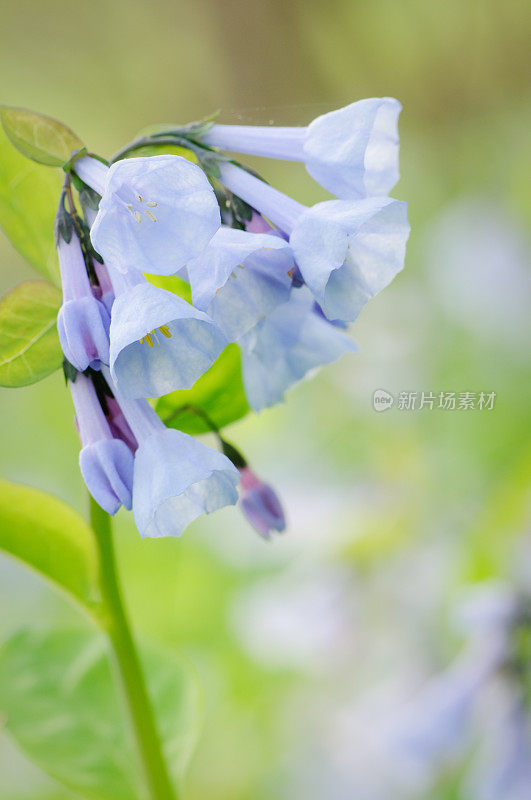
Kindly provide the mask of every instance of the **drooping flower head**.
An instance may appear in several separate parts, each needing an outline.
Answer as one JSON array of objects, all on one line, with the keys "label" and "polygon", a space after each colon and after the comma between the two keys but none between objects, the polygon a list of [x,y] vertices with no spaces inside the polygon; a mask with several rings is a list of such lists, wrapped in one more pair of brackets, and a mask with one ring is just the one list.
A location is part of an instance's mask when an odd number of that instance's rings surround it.
[{"label": "drooping flower head", "polygon": [[[192,387],[231,341],[240,344],[244,384],[248,402],[256,411],[280,401],[287,389],[313,369],[357,348],[341,328],[355,319],[368,299],[389,283],[402,266],[409,229],[405,204],[384,196],[398,178],[397,100],[382,98],[361,101],[316,119],[306,128],[279,129],[194,125],[168,132],[168,138],[188,143],[200,167],[176,155],[124,158],[145,142],[140,139],[121,151],[122,159],[109,167],[94,157],[80,156],[69,165],[84,183],[86,202],[97,214],[85,214],[91,233],[81,236],[91,303],[96,302],[111,319],[102,348],[87,364],[102,368],[110,393],[100,408],[109,434],[135,458],[132,506],[142,536],[178,535],[193,518],[237,501],[237,485],[241,476],[241,508],[252,524],[265,537],[286,527],[278,496],[243,463],[205,447],[180,431],[167,429],[145,399]],[[307,207],[267,185],[208,145],[303,161],[312,176],[341,199]],[[150,284],[142,274],[178,275],[190,283],[192,302]]]},{"label": "drooping flower head", "polygon": [[134,270],[151,274],[172,275],[203,250],[221,224],[220,213],[214,192],[204,173],[198,166],[179,156],[161,155],[120,160],[108,168],[92,157],[84,157],[75,162],[75,169],[80,178],[102,196],[97,215],[91,229],[91,237],[94,247],[108,265],[119,271]]},{"label": "drooping flower head", "polygon": [[403,267],[406,243],[409,233],[406,203],[385,197],[372,197],[354,201],[326,201],[309,208],[288,197],[233,164],[221,164],[221,177],[226,186],[288,234],[294,258],[305,282],[309,287],[328,318],[349,321],[355,320],[366,302],[387,285]]},{"label": "drooping flower head", "polygon": [[398,137],[397,122],[402,105],[393,98],[367,98],[318,117],[306,127],[214,125],[201,137],[206,144],[226,150],[288,160],[302,161],[311,176],[326,189],[341,199],[354,199],[388,194],[398,180]]}]

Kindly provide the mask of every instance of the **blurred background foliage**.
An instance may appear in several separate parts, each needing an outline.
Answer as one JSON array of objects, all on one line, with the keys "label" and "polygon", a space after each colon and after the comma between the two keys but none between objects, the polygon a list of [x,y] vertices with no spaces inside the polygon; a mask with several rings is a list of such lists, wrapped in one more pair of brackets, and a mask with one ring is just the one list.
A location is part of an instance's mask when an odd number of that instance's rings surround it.
[{"label": "blurred background foliage", "polygon": [[[259,539],[233,508],[193,524],[180,540],[140,541],[129,514],[117,516],[119,557],[127,603],[138,632],[175,649],[193,662],[203,684],[204,725],[187,781],[186,800],[314,797],[379,798],[367,775],[371,762],[359,759],[360,745],[376,718],[362,713],[367,697],[378,696],[385,710],[450,661],[461,645],[448,620],[470,582],[496,581],[515,588],[529,580],[530,378],[528,360],[530,281],[525,226],[531,217],[529,140],[531,101],[526,66],[531,21],[524,0],[448,0],[445,4],[413,0],[246,1],[93,0],[82,4],[2,0],[0,32],[1,102],[31,108],[63,120],[96,152],[111,156],[141,128],[156,122],[188,122],[221,107],[220,122],[305,124],[317,115],[365,96],[391,95],[401,99],[401,179],[394,196],[408,200],[412,230],[405,271],[363,313],[352,332],[361,350],[292,390],[285,404],[230,426],[228,435],[281,494],[290,524],[286,534],[269,545]],[[77,464],[78,445],[70,400],[59,373],[35,386],[1,392],[0,476],[50,491],[86,513],[86,502]],[[26,627],[84,626],[65,601],[13,562],[0,560],[0,638]],[[0,732],[0,795],[3,800],[70,800],[71,795],[29,763]],[[375,390],[497,392],[494,410],[372,411]],[[271,182],[306,203],[325,198],[299,165],[248,159]],[[449,765],[419,795],[442,800],[466,800],[463,759]],[[6,290],[33,273],[5,238],[0,237],[0,289]]]}]

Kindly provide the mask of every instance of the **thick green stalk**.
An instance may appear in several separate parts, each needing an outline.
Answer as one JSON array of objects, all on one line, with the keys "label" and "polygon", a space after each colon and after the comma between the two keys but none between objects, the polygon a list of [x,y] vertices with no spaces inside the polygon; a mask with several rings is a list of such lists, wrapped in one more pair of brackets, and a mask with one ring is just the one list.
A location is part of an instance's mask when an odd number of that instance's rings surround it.
[{"label": "thick green stalk", "polygon": [[148,695],[140,663],[123,605],[118,579],[112,538],[111,519],[91,498],[90,503],[91,522],[97,543],[100,563],[100,582],[104,612],[104,624],[111,643],[121,680],[126,703],[150,794],[151,800],[178,800],[176,791],[172,785],[164,758],[151,704]]}]

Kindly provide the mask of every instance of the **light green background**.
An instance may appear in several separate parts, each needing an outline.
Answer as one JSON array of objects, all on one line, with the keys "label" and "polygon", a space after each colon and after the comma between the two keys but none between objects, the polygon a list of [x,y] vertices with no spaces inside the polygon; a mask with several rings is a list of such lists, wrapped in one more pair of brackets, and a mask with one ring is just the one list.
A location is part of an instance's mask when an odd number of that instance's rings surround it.
[{"label": "light green background", "polygon": [[[0,14],[1,102],[35,109],[67,122],[93,151],[109,156],[146,125],[158,122],[187,122],[221,108],[221,122],[305,124],[315,116],[364,96],[397,96],[401,101],[401,180],[393,194],[408,201],[412,232],[404,272],[366,309],[352,330],[361,350],[294,389],[285,404],[234,425],[228,434],[281,495],[289,521],[287,533],[270,545],[260,541],[234,508],[193,524],[180,541],[140,541],[128,514],[118,515],[119,553],[128,605],[138,630],[180,649],[194,660],[204,683],[205,729],[188,781],[187,800],[237,800],[298,797],[297,775],[311,760],[312,746],[333,731],[336,710],[359,704],[368,690],[389,684],[412,660],[417,678],[446,664],[460,643],[448,633],[448,618],[467,582],[493,577],[513,585],[525,580],[525,530],[528,523],[529,423],[528,310],[531,293],[528,266],[530,96],[525,74],[530,21],[525,2],[393,0],[360,0],[141,2],[137,0],[83,3],[3,1]],[[0,475],[49,490],[85,511],[70,400],[58,373],[33,388],[0,391],[1,438]],[[19,566],[0,560],[0,636],[23,625],[80,624],[72,611]],[[372,411],[372,392],[376,390],[497,392],[493,411]],[[0,733],[0,797],[4,800],[63,800],[72,797],[26,762]],[[307,203],[326,197],[299,165],[250,160],[273,184]],[[7,289],[32,272],[0,235],[0,288]],[[430,799],[464,796],[443,782]]]}]

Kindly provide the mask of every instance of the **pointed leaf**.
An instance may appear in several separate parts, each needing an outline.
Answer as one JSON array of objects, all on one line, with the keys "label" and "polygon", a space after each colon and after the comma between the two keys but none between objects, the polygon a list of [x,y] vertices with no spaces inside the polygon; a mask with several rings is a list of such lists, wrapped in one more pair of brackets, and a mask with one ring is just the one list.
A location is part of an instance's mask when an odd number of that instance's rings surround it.
[{"label": "pointed leaf", "polygon": [[[19,632],[0,648],[0,716],[5,717],[7,730],[27,755],[45,771],[74,791],[91,800],[145,800],[146,794],[139,775],[138,758],[128,732],[127,718],[108,658],[105,638],[100,634],[61,631],[51,633]],[[190,664],[169,651],[151,647],[141,654],[145,674],[167,760],[176,782],[180,782],[197,737],[199,716],[197,683]]]},{"label": "pointed leaf", "polygon": [[0,108],[0,118],[4,129],[12,144],[26,157],[38,163],[50,166],[62,166],[69,161],[73,153],[83,148],[83,143],[69,127],[59,121],[45,115],[22,108],[4,106]]},{"label": "pointed leaf", "polygon": [[15,247],[37,271],[59,286],[59,272],[53,233],[54,221],[62,185],[62,177],[60,172],[34,163],[23,157],[12,145],[0,126],[0,226]]},{"label": "pointed leaf", "polygon": [[61,304],[61,292],[49,282],[38,280],[22,282],[0,300],[0,386],[17,387],[35,383],[61,367],[63,357],[56,326],[57,314]]},{"label": "pointed leaf", "polygon": [[89,608],[93,606],[96,596],[97,556],[92,531],[83,518],[70,507],[58,499],[42,491],[0,480],[0,550],[18,559]]}]

